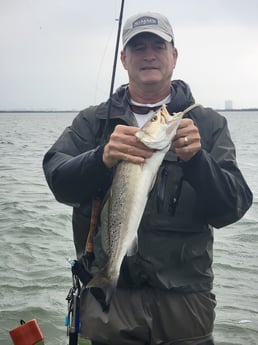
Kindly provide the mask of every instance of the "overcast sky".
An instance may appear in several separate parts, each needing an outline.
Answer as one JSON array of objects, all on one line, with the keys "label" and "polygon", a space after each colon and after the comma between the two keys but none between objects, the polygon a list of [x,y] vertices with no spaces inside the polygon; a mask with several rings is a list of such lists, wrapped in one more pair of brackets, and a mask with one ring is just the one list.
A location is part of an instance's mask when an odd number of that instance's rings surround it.
[{"label": "overcast sky", "polygon": [[[121,1],[112,0],[0,0],[0,109],[18,109],[23,108],[38,109],[81,109],[105,100],[109,94],[118,23]],[[234,107],[258,107],[258,0],[125,0],[123,23],[127,16],[147,10],[160,12],[167,15],[173,27],[176,46],[180,54],[173,79],[183,79],[189,84],[197,102],[207,106],[223,108],[226,100],[232,100]],[[127,82],[127,75],[118,59],[115,87]]]}]

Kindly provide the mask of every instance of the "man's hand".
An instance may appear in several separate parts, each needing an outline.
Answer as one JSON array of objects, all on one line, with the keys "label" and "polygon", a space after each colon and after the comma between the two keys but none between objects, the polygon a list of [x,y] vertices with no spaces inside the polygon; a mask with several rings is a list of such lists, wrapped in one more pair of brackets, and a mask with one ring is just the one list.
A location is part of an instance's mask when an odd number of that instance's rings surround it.
[{"label": "man's hand", "polygon": [[201,140],[199,131],[197,127],[196,127],[191,119],[182,119],[178,128],[176,134],[175,138],[173,139],[171,147],[176,153],[176,154],[181,160],[186,161],[190,160],[201,148]]},{"label": "man's hand", "polygon": [[136,127],[121,125],[117,125],[113,133],[111,134],[109,142],[105,146],[103,154],[103,161],[105,165],[109,168],[115,166],[120,160],[124,160],[129,161],[133,163],[139,164],[143,163],[145,159],[151,157],[154,151],[154,150],[148,148],[139,141],[135,136],[135,134],[140,128]]}]

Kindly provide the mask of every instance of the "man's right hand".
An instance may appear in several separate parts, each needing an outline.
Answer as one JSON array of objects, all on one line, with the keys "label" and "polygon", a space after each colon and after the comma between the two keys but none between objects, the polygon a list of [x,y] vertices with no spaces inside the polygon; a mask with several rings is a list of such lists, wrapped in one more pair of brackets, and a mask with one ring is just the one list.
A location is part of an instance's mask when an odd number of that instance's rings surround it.
[{"label": "man's right hand", "polygon": [[143,144],[136,138],[135,133],[140,129],[137,127],[122,125],[116,125],[114,132],[111,134],[109,142],[105,146],[103,154],[103,161],[106,166],[110,168],[116,165],[119,161],[123,160],[138,164],[144,163],[144,159],[151,157],[154,151],[154,150],[148,148]]}]

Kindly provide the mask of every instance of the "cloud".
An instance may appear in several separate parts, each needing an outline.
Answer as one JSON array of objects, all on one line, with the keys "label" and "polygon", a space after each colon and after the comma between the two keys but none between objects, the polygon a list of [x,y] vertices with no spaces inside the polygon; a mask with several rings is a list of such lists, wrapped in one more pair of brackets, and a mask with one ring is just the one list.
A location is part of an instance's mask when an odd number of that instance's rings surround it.
[{"label": "cloud", "polygon": [[[117,20],[120,9],[120,1],[114,0],[106,2],[96,0],[90,3],[84,0],[12,0],[2,1],[0,16],[0,42],[1,46],[0,63],[0,108],[35,107],[81,108],[90,104],[97,103],[107,98],[109,93],[117,29]],[[258,22],[256,18],[258,11],[258,2],[253,0],[247,2],[237,2],[230,0],[183,0],[176,2],[165,0],[158,3],[153,0],[130,0],[125,1],[124,18],[136,12],[148,10],[165,13],[172,23],[176,38],[176,44],[179,51],[179,59],[174,78],[185,79],[191,86],[195,95],[202,103],[216,107],[223,107],[226,99],[232,99],[234,105],[241,107],[257,107],[256,91],[258,84],[256,62],[258,58],[257,44]],[[118,60],[115,87],[127,81],[127,76]]]}]

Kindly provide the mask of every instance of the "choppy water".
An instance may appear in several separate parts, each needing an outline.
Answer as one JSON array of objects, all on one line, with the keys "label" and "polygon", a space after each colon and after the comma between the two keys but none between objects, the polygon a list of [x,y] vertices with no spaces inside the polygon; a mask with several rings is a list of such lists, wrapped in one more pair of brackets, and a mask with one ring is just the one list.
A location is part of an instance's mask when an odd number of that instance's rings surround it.
[{"label": "choppy water", "polygon": [[[70,113],[2,114],[0,116],[0,278],[0,345],[8,345],[12,343],[8,331],[18,325],[20,319],[28,320],[33,318],[37,319],[44,334],[46,345],[64,345],[68,344],[64,322],[66,311],[66,296],[71,284],[70,269],[64,258],[68,256],[74,257],[71,224],[71,209],[56,202],[46,184],[42,170],[42,157],[61,132],[71,121],[75,114]],[[219,230],[215,230],[214,264],[215,276],[215,291],[218,301],[215,333],[216,345],[258,345],[258,181],[256,172],[258,145],[258,112],[232,113],[224,113],[228,119],[231,132],[237,148],[238,162],[254,194],[254,205],[240,222]]]}]

